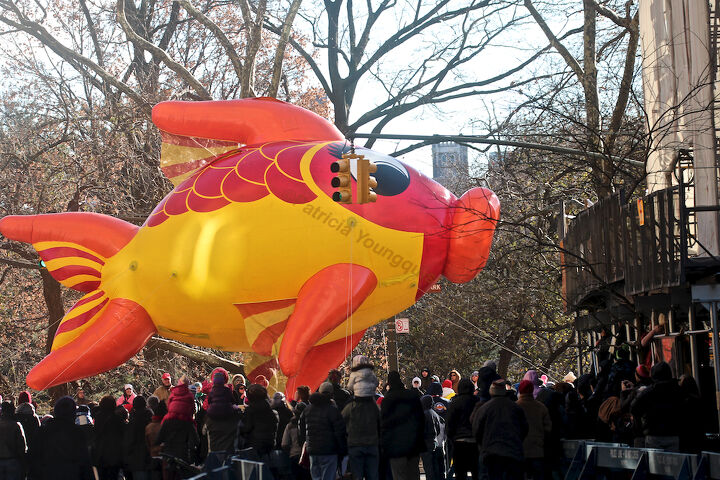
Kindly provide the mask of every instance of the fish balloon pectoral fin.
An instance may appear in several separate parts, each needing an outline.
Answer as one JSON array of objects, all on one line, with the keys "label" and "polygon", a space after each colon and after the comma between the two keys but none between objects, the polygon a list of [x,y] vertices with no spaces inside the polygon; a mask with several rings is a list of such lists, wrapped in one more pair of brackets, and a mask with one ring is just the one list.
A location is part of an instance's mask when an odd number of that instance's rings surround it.
[{"label": "fish balloon pectoral fin", "polygon": [[300,289],[294,311],[289,318],[281,344],[278,358],[282,372],[289,377],[297,375],[305,357],[318,342],[353,314],[377,287],[377,277],[369,268],[354,264],[334,264],[321,270],[308,279]]},{"label": "fish balloon pectoral fin", "polygon": [[31,370],[26,379],[28,386],[37,390],[43,390],[53,386],[98,374],[119,366],[136,354],[157,331],[149,315],[143,307],[135,302],[121,298],[115,298],[109,301],[97,318],[74,338],[58,348],[54,348],[42,361]]},{"label": "fish balloon pectoral fin", "polygon": [[327,377],[330,369],[335,368],[343,362],[347,356],[351,353],[361,340],[366,330],[363,330],[354,334],[348,339],[341,339],[314,347],[307,353],[299,370],[294,376],[288,378],[285,389],[285,394],[287,398],[293,398],[295,390],[298,386],[305,385],[309,386],[311,391],[315,391],[319,386]]}]

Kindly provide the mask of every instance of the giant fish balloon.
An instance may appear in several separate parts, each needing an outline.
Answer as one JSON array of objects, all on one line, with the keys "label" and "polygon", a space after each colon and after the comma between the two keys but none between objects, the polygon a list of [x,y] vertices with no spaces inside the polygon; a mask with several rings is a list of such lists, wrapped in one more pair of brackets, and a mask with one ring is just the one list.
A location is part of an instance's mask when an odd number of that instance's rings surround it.
[{"label": "giant fish balloon", "polygon": [[349,355],[369,327],[409,307],[443,275],[452,282],[469,282],[486,264],[499,211],[498,198],[489,190],[475,187],[458,198],[442,186],[394,158],[362,147],[355,150],[377,165],[376,203],[343,204],[333,201],[331,165],[351,149],[349,143],[334,126],[316,114],[274,99],[259,98],[225,101],[160,103],[153,108],[152,119],[162,134],[161,168],[175,186],[140,227],[106,215],[78,212],[25,216],[6,216],[0,220],[0,232],[7,238],[32,244],[52,276],[67,287],[87,293],[65,314],[56,332],[50,353],[28,373],[27,384],[37,390],[110,370],[134,356],[153,335],[226,351],[252,352],[257,360],[245,369],[250,378],[279,368],[289,393],[298,385],[316,386]]}]

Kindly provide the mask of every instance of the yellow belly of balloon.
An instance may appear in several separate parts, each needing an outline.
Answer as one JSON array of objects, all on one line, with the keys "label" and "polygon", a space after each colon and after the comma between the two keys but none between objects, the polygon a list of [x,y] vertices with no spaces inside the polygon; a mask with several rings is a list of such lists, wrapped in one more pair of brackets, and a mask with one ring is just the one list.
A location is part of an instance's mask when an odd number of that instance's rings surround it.
[{"label": "yellow belly of balloon", "polygon": [[329,334],[320,343],[336,340],[361,330],[414,304],[422,249],[423,234],[396,231],[373,224],[339,206],[324,196],[304,205],[284,203],[272,195],[251,203],[234,203],[214,212],[202,213],[189,212],[169,219],[158,226],[142,228],[128,246],[108,261],[102,272],[102,288],[112,297],[128,298],[140,304],[147,310],[162,336],[194,344],[227,350],[248,351],[257,334],[268,326],[286,319],[292,308],[286,308],[245,319],[235,305],[296,298],[303,283],[321,269],[337,263],[353,263],[370,268],[378,278],[378,286],[352,317]]}]

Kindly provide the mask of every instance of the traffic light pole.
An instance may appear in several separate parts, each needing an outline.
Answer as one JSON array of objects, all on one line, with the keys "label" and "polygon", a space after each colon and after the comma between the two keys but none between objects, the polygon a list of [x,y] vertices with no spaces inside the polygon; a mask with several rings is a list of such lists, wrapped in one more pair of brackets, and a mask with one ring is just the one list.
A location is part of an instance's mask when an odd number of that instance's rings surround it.
[{"label": "traffic light pole", "polygon": [[395,318],[392,317],[386,320],[386,338],[387,344],[388,366],[389,371],[399,371],[399,365],[397,345],[397,338],[395,322]]}]

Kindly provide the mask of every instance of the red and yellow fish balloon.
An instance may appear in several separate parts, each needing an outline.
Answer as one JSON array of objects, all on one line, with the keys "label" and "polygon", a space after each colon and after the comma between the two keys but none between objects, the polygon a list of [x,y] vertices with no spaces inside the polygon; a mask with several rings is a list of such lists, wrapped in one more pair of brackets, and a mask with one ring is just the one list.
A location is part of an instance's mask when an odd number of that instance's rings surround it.
[{"label": "red and yellow fish balloon", "polygon": [[55,335],[51,353],[29,372],[26,384],[37,390],[111,370],[137,353],[153,334],[218,350],[254,353],[245,370],[251,380],[260,374],[286,379],[286,393],[301,385],[316,386],[347,357],[369,327],[413,305],[441,276],[458,283],[470,281],[486,264],[499,211],[498,198],[489,190],[475,187],[458,198],[442,186],[394,158],[362,147],[356,150],[377,165],[377,202],[364,204],[342,204],[333,202],[330,165],[350,149],[349,143],[331,123],[307,110],[270,98],[223,101],[159,103],[153,110],[153,121],[162,133],[161,168],[175,186],[140,227],[106,215],[76,212],[27,216],[6,216],[0,220],[0,232],[7,238],[32,244],[53,277],[67,287],[87,293],[64,315]]}]

